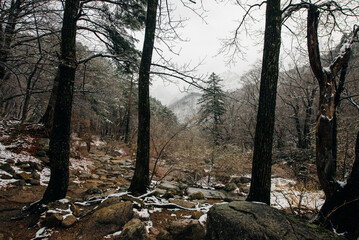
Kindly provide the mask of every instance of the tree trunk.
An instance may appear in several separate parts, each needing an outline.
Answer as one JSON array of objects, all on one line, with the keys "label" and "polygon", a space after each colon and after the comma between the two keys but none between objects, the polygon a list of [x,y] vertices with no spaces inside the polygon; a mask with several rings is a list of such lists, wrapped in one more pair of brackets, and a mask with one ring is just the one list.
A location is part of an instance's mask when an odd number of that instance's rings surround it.
[{"label": "tree trunk", "polygon": [[281,19],[280,0],[268,0],[266,10],[266,18],[265,35],[262,68],[260,88],[259,104],[255,136],[252,171],[251,186],[247,201],[258,201],[270,204],[271,175],[272,155],[273,138],[275,114],[276,98],[278,75],[279,56],[281,39]]},{"label": "tree trunk", "polygon": [[355,154],[355,160],[353,166],[352,171],[349,177],[345,186],[334,193],[330,199],[328,199],[322,207],[317,217],[316,221],[328,228],[329,230],[335,229],[337,233],[346,233],[345,236],[349,239],[357,239],[359,236],[359,223],[358,219],[359,209],[359,143],[359,132],[358,132],[356,141]]},{"label": "tree trunk", "polygon": [[133,81],[133,75],[131,78],[130,88],[128,104],[128,107],[126,119],[126,123],[125,134],[124,141],[127,145],[129,142],[130,129],[131,113],[132,99]]},{"label": "tree trunk", "polygon": [[138,86],[139,92],[138,115],[138,130],[137,151],[135,172],[129,190],[133,193],[145,193],[149,184],[149,175],[150,129],[150,113],[149,90],[149,79],[155,35],[157,15],[158,0],[148,0],[147,5],[147,12],[145,36],[141,60],[139,72],[139,81]]},{"label": "tree trunk", "polygon": [[59,83],[60,79],[60,75],[59,68],[58,69],[56,75],[54,79],[53,87],[51,93],[47,107],[45,113],[40,120],[39,123],[43,123],[45,127],[45,131],[48,133],[50,133],[52,129],[54,117],[54,113],[56,101],[58,93]]},{"label": "tree trunk", "polygon": [[319,85],[319,107],[316,124],[316,162],[319,181],[325,193],[327,199],[330,199],[338,187],[336,180],[336,146],[336,118],[335,114],[336,106],[335,101],[337,94],[335,78],[340,70],[349,62],[351,47],[345,47],[344,52],[341,52],[333,61],[328,68],[322,68],[319,49],[318,36],[319,11],[317,7],[311,4],[308,10],[307,29],[307,40],[310,65]]},{"label": "tree trunk", "polygon": [[15,34],[15,28],[18,22],[19,15],[22,9],[21,5],[23,4],[24,0],[15,0],[17,1],[12,1],[9,11],[7,20],[5,24],[4,31],[4,32],[0,34],[0,79],[1,81],[6,80],[7,76],[6,72],[6,67],[5,63],[7,62],[9,55],[11,42],[13,41]]},{"label": "tree trunk", "polygon": [[67,192],[69,177],[69,151],[71,115],[73,95],[73,89],[76,69],[77,65],[76,54],[76,25],[78,16],[79,4],[79,0],[66,0],[64,14],[61,36],[61,62],[58,69],[59,85],[54,114],[54,120],[50,138],[50,167],[51,171],[50,180],[41,202],[45,204],[65,197]]}]

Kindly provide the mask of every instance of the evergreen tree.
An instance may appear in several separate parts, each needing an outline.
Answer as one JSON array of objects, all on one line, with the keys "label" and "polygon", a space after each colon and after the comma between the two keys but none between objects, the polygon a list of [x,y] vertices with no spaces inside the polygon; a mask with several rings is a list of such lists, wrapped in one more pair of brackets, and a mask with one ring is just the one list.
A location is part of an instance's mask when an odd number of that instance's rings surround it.
[{"label": "evergreen tree", "polygon": [[213,138],[213,143],[218,146],[221,138],[221,127],[223,122],[221,117],[226,111],[224,104],[225,95],[221,87],[220,82],[223,81],[219,76],[214,73],[212,73],[209,78],[207,82],[207,87],[200,99],[198,100],[198,104],[201,104],[199,114],[200,112],[199,123],[204,125],[204,130],[208,132]]}]

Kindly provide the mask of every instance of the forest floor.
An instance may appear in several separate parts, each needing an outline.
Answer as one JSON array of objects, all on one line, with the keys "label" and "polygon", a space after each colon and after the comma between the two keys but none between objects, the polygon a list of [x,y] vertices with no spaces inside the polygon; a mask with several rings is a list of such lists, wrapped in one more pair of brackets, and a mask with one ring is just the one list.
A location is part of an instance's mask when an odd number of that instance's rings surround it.
[{"label": "forest floor", "polygon": [[[229,183],[218,184],[222,189],[207,188],[205,189],[198,186],[191,186],[178,182],[170,174],[160,181],[154,181],[151,191],[145,196],[135,197],[126,192],[134,171],[134,159],[125,149],[115,149],[111,154],[103,147],[106,143],[99,141],[94,141],[90,151],[85,157],[75,153],[70,160],[70,180],[68,192],[66,199],[78,207],[79,214],[76,223],[70,227],[43,227],[44,214],[26,213],[23,208],[41,199],[49,179],[50,173],[46,151],[48,144],[40,125],[20,125],[16,122],[6,122],[2,121],[0,127],[0,239],[79,239],[79,234],[82,230],[99,203],[111,197],[120,197],[125,200],[133,202],[133,211],[144,223],[151,239],[155,239],[158,234],[173,221],[184,219],[196,219],[205,226],[207,212],[212,205],[234,200],[243,200],[248,190],[248,176],[239,176],[239,182],[238,186]],[[310,192],[298,188],[294,180],[277,177],[272,179],[272,192],[271,201],[273,206],[300,215],[313,214],[323,203],[323,194],[320,190]],[[81,148],[87,148],[78,138],[72,146],[74,151],[81,152]],[[118,233],[110,233],[104,232],[101,239],[114,239]],[[166,165],[162,164],[162,170],[166,172]],[[202,192],[200,197],[195,197],[198,192]]]}]

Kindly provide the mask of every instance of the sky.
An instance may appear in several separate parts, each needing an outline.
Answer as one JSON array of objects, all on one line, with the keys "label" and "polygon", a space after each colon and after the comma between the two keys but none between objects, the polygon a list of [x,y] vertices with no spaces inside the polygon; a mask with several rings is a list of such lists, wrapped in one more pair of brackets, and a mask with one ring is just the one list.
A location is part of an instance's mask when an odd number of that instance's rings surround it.
[{"label": "sky", "polygon": [[[193,66],[201,63],[197,70],[196,74],[204,76],[212,73],[221,74],[229,71],[241,75],[247,71],[257,61],[261,59],[263,43],[263,34],[260,33],[260,29],[264,27],[263,12],[265,5],[256,13],[258,19],[263,20],[256,23],[249,23],[257,25],[250,28],[257,30],[247,34],[243,31],[240,35],[241,43],[246,47],[242,49],[247,53],[242,60],[238,55],[233,64],[228,64],[228,57],[224,54],[219,54],[224,39],[231,37],[243,15],[243,10],[239,6],[228,3],[211,1],[203,1],[204,14],[204,20],[185,7],[177,0],[173,0],[176,4],[173,19],[179,16],[186,18],[185,25],[182,29],[178,29],[178,32],[185,41],[173,43],[176,52],[179,52],[178,57],[166,49],[163,44],[159,46],[164,52],[164,55],[170,58],[179,65],[187,64],[189,63]],[[184,88],[184,83],[173,84],[154,77],[153,84],[150,89],[151,95],[167,105],[185,94],[179,90]]]}]

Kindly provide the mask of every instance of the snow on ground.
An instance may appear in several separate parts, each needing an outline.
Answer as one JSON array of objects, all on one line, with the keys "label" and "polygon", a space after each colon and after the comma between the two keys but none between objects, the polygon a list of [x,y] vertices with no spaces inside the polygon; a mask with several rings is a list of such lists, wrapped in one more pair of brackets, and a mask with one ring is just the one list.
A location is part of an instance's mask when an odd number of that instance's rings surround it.
[{"label": "snow on ground", "polygon": [[324,203],[324,192],[322,191],[313,192],[302,189],[298,189],[296,186],[296,182],[292,180],[281,178],[272,178],[271,193],[271,205],[276,208],[281,209],[293,208],[291,209],[299,208],[305,210],[314,210],[319,209]]},{"label": "snow on ground", "polygon": [[94,165],[92,161],[86,158],[79,159],[71,158],[70,159],[70,169],[78,170],[82,172],[90,173],[90,171],[93,166]]}]

